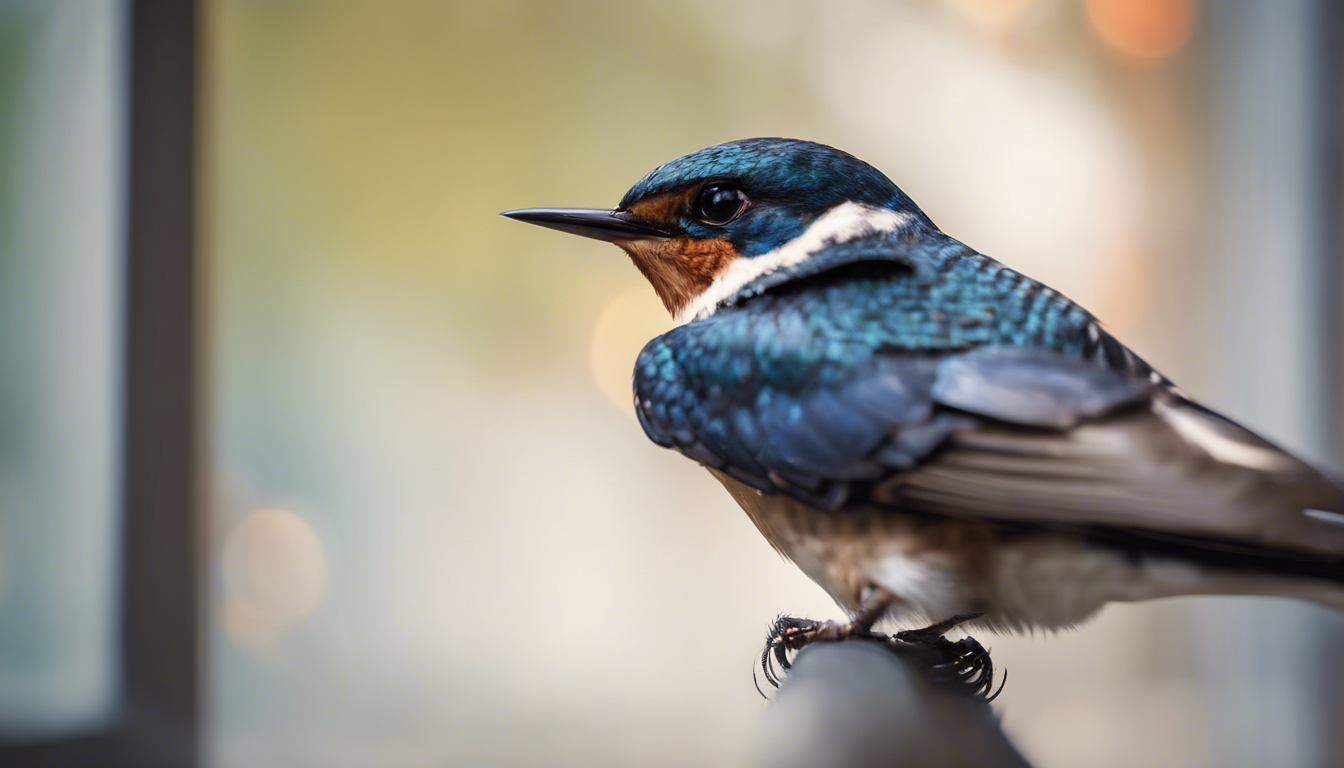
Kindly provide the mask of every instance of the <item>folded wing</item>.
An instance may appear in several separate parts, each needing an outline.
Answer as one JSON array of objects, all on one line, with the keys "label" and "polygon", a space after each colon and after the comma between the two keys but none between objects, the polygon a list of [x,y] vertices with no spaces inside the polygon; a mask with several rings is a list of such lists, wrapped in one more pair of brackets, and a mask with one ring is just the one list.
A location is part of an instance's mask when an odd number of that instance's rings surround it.
[{"label": "folded wing", "polygon": [[[1302,561],[1304,570],[1335,576],[1344,553],[1344,493],[1317,470],[1238,425],[1190,401],[1155,376],[1048,349],[995,345],[953,350],[847,347],[846,341],[804,334],[767,318],[733,328],[714,328],[712,319],[680,328],[649,344],[636,371],[637,412],[649,437],[765,492],[790,494],[831,513],[872,506],[1031,528],[1059,530],[1198,553],[1216,552],[1254,564]],[[797,347],[787,366],[759,347],[771,344]]]}]

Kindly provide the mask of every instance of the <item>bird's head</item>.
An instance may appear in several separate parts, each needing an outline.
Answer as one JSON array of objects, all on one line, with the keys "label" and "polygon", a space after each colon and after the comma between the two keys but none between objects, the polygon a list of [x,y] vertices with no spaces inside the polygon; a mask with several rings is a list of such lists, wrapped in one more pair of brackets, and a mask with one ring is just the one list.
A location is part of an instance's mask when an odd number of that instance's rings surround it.
[{"label": "bird's head", "polygon": [[729,142],[695,152],[657,167],[630,189],[615,209],[523,209],[504,212],[507,217],[614,243],[627,252],[675,318],[687,318],[708,312],[743,286],[775,270],[798,263],[826,245],[878,231],[931,222],[905,194],[881,172],[852,155],[824,145],[792,139],[762,138]]}]

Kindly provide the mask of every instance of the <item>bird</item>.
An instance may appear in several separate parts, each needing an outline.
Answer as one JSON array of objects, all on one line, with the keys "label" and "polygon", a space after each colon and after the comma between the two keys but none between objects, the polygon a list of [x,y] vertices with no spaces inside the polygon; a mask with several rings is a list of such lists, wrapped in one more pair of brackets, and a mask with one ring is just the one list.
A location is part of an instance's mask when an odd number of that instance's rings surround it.
[{"label": "bird", "polygon": [[847,612],[848,622],[786,621],[775,628],[801,644],[867,634],[882,619],[934,622],[903,637],[929,640],[958,625],[1000,632],[1059,630],[1084,622],[1107,604],[1189,595],[1259,595],[1297,598],[1344,611],[1344,490],[1324,472],[1195,400],[1118,340],[1090,312],[1057,291],[945,235],[898,185],[873,166],[834,147],[798,139],[754,138],[715,145],[660,165],[633,186],[614,209],[531,208],[505,211],[505,217],[616,244],[625,252],[678,324],[641,350],[632,375],[636,416],[648,438],[706,467],[775,549],[826,591]]}]

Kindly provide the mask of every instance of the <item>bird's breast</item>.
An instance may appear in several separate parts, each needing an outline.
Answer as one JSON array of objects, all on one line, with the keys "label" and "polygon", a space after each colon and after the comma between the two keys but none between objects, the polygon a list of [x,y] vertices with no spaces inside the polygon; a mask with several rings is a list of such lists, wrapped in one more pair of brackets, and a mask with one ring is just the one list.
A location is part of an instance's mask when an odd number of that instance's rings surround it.
[{"label": "bird's breast", "polygon": [[898,597],[897,612],[939,618],[970,610],[980,577],[976,563],[991,545],[991,532],[982,525],[952,521],[935,521],[917,516],[876,510],[837,513],[821,510],[782,494],[765,494],[711,469],[769,542],[780,553],[795,564],[849,612],[857,611],[873,588],[880,587]]}]

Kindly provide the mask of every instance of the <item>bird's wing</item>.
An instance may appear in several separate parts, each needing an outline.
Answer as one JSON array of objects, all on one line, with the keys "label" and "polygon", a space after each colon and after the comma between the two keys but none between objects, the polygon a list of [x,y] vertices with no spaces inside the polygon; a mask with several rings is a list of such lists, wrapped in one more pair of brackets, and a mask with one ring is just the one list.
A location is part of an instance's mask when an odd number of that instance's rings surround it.
[{"label": "bird's wing", "polygon": [[785,312],[754,312],[746,307],[735,316],[683,326],[651,342],[640,356],[635,375],[637,415],[650,438],[767,493],[785,493],[832,512],[874,506],[1164,544],[1204,551],[1215,549],[1254,555],[1336,559],[1344,557],[1344,493],[1310,466],[1232,422],[1183,398],[1155,375],[1105,367],[1083,357],[1039,348],[990,345],[967,349],[913,349],[867,345],[874,351],[858,360],[845,343]]},{"label": "bird's wing", "polygon": [[[1235,423],[1160,386],[1093,411],[1064,407],[1073,417],[1048,423],[1031,415],[1031,406],[1004,406],[1013,399],[1050,401],[1054,394],[1033,383],[1031,372],[1017,381],[998,377],[998,363],[985,366],[964,359],[947,361],[948,368],[972,368],[964,384],[951,383],[963,374],[948,374],[932,392],[941,405],[969,413],[977,421],[949,435],[945,443],[908,472],[894,474],[866,491],[874,503],[956,517],[998,520],[1041,527],[1082,530],[1124,538],[1160,538],[1170,543],[1262,555],[1279,554],[1344,558],[1344,493],[1314,468]],[[1067,363],[1053,364],[1043,358],[1031,366],[1047,366],[1064,378],[1074,378]],[[1112,373],[1117,388],[1124,377]]]}]

